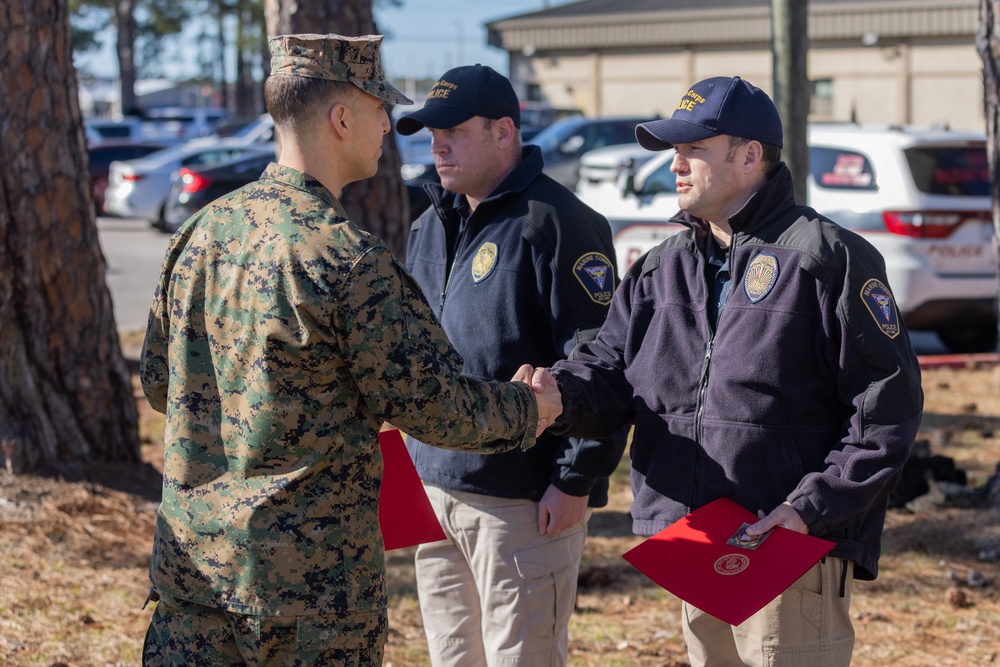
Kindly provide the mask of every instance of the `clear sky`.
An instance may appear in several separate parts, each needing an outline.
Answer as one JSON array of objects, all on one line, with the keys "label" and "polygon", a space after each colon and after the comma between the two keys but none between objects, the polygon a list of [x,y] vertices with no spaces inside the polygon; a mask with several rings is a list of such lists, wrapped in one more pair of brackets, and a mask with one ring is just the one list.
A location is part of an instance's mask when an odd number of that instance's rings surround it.
[{"label": "clear sky", "polygon": [[[376,24],[387,36],[382,48],[385,67],[391,76],[401,78],[436,78],[445,71],[460,64],[483,63],[507,75],[508,65],[506,51],[486,45],[485,22],[564,4],[569,0],[504,0],[497,2],[486,0],[404,0],[400,8],[381,2],[375,9]],[[117,64],[114,57],[112,33],[104,36],[105,47],[100,51],[78,59],[77,64],[83,66],[94,75],[112,77],[117,75]],[[176,47],[165,54],[165,73],[167,77],[184,78],[198,75],[193,56],[197,49]],[[193,36],[198,32],[197,26],[187,26],[186,34]]]},{"label": "clear sky", "polygon": [[508,63],[506,51],[486,45],[487,37],[485,23],[498,19],[539,10],[556,5],[566,4],[567,0],[505,0],[499,3],[486,0],[403,0],[403,7],[377,7],[375,11],[376,25],[388,35],[383,44],[385,65],[390,75],[398,77],[435,78],[448,69],[457,65],[481,63],[507,74]]}]

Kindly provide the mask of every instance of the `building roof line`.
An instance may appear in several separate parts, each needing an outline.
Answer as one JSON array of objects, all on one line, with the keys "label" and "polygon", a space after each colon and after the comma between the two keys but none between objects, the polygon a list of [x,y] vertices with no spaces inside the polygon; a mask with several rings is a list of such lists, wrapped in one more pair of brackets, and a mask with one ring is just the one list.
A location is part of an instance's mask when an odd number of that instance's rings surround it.
[{"label": "building roof line", "polygon": [[[594,13],[541,17],[539,13],[495,21],[488,24],[490,45],[510,50],[554,51],[571,49],[624,48],[638,46],[677,46],[699,44],[753,43],[770,40],[770,7],[752,0],[732,1],[729,7],[686,8],[635,12]],[[876,0],[862,3],[851,0],[820,2],[813,0],[810,4],[808,31],[811,41],[860,39],[867,35],[876,35],[883,41],[894,38],[971,36],[976,34],[979,21],[978,0]],[[630,0],[619,0],[628,6]]]}]

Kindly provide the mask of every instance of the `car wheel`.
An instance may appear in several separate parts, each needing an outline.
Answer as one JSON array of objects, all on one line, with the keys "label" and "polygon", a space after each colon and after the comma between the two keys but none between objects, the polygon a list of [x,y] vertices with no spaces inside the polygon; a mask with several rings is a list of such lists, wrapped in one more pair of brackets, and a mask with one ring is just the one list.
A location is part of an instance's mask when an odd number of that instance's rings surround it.
[{"label": "car wheel", "polygon": [[998,330],[996,321],[991,324],[952,329],[942,330],[936,332],[940,340],[952,353],[963,354],[988,352],[997,351]]},{"label": "car wheel", "polygon": [[160,230],[165,233],[172,234],[176,232],[179,228],[181,224],[162,219],[161,224]]},{"label": "car wheel", "polygon": [[156,220],[151,221],[151,226],[166,233],[174,233],[168,227],[165,217],[166,203],[164,202],[161,206]]}]

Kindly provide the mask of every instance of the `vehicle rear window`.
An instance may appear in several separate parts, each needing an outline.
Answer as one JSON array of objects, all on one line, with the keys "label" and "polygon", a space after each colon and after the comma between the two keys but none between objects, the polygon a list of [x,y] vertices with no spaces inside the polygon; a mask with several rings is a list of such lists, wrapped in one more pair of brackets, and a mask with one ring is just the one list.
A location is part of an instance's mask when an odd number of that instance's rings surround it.
[{"label": "vehicle rear window", "polygon": [[181,161],[184,166],[207,165],[214,164],[237,157],[243,153],[238,149],[231,149],[229,150],[214,150],[206,151],[194,154],[186,158]]},{"label": "vehicle rear window", "polygon": [[810,147],[810,170],[817,185],[823,188],[849,190],[878,190],[878,185],[870,161],[863,154],[836,148],[818,147]]},{"label": "vehicle rear window", "polygon": [[611,127],[610,138],[606,145],[625,144],[630,144],[635,142],[635,127],[641,121],[623,121],[614,123]]},{"label": "vehicle rear window", "polygon": [[651,195],[665,192],[674,193],[677,191],[676,180],[676,175],[670,168],[673,161],[667,161],[648,175],[637,193],[641,195]]},{"label": "vehicle rear window", "polygon": [[922,192],[930,194],[962,196],[989,196],[990,188],[987,154],[984,144],[956,147],[925,146],[908,149],[905,153],[916,187]]},{"label": "vehicle rear window", "polygon": [[95,129],[103,138],[129,138],[132,133],[131,127],[127,125],[111,125],[107,126],[96,126]]},{"label": "vehicle rear window", "polygon": [[91,166],[107,166],[113,161],[128,160],[143,157],[162,148],[161,146],[151,145],[123,145],[125,146],[105,147],[99,147],[88,152]]},{"label": "vehicle rear window", "polygon": [[189,123],[194,121],[196,117],[189,115],[166,114],[162,115],[154,114],[148,115],[148,120],[152,122],[178,122]]}]

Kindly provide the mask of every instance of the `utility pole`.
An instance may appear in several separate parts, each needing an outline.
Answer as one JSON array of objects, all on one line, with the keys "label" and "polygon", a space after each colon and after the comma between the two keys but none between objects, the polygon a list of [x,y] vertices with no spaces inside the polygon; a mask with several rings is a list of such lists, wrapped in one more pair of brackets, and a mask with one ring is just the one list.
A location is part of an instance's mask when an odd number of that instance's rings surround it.
[{"label": "utility pole", "polygon": [[784,140],[783,159],[792,173],[796,203],[808,205],[807,186],[809,171],[809,157],[806,128],[811,96],[811,88],[807,73],[808,35],[808,0],[771,0],[773,88],[774,100],[782,120]]},{"label": "utility pole", "polygon": [[[991,211],[994,228],[993,244],[998,270],[998,287],[1000,287],[1000,154],[998,154],[998,141],[1000,141],[1000,0],[980,0],[980,23],[976,39],[977,50],[983,62],[984,96],[984,110],[986,122],[988,166],[990,177]],[[992,486],[994,491],[1000,492],[1000,479]],[[995,306],[1000,313],[1000,288]],[[1000,323],[998,323],[998,350],[1000,350]]]}]

